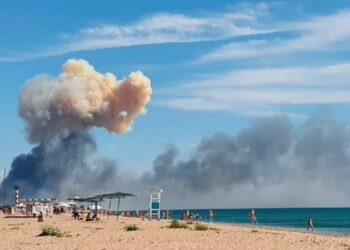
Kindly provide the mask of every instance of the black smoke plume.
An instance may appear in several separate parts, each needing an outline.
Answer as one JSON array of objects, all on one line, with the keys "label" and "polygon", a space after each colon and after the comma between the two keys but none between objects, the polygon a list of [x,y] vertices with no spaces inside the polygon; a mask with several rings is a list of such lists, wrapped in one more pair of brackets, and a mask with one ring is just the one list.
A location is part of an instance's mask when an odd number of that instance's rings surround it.
[{"label": "black smoke plume", "polygon": [[41,144],[33,148],[30,153],[17,156],[12,163],[11,169],[6,179],[6,184],[8,188],[18,184],[21,188],[21,196],[26,198],[43,197],[55,197],[60,196],[67,198],[69,193],[79,192],[79,194],[87,194],[92,191],[106,190],[117,178],[117,170],[115,162],[105,159],[97,159],[94,157],[96,149],[96,144],[92,137],[87,132],[73,133],[63,139],[59,139]]}]

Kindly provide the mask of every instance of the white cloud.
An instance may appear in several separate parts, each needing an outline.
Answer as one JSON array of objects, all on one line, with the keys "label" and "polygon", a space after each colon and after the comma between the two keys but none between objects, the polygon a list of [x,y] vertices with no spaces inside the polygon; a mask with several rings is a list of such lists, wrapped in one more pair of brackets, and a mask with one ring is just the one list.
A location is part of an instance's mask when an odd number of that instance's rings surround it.
[{"label": "white cloud", "polygon": [[63,54],[71,52],[89,50],[131,46],[170,43],[189,43],[193,42],[217,40],[240,36],[273,32],[272,30],[254,28],[257,19],[266,13],[267,9],[266,5],[256,5],[256,10],[252,9],[245,9],[238,12],[234,12],[207,14],[206,16],[191,16],[179,14],[165,13],[160,13],[148,16],[136,22],[122,25],[118,24],[109,24],[86,28],[80,30],[73,34],[64,34],[60,36],[64,39],[60,44],[44,49],[39,53],[25,54],[11,58],[6,56],[0,57],[0,61],[21,60],[27,60],[32,58],[49,56]]},{"label": "white cloud", "polygon": [[277,85],[280,87],[284,85],[303,86],[325,86],[346,85],[350,86],[350,64],[338,64],[334,65],[330,65],[317,67],[301,67],[267,68],[260,68],[237,70],[230,71],[220,74],[208,75],[196,80],[191,81],[186,84],[187,87],[192,86],[205,86],[209,87],[214,86],[218,87],[221,86],[243,86],[266,85]]},{"label": "white cloud", "polygon": [[295,52],[316,51],[337,50],[344,49],[349,49],[349,44],[343,44],[349,41],[350,37],[350,26],[345,24],[350,23],[350,11],[344,11],[328,16],[320,16],[309,21],[289,23],[282,26],[281,30],[289,31],[297,33],[296,37],[266,40],[253,40],[245,42],[237,42],[226,44],[200,57],[196,62],[205,62],[231,60],[235,59],[261,57],[275,55],[282,55]]},{"label": "white cloud", "polygon": [[188,16],[179,14],[163,13],[150,16],[133,24],[125,25],[104,25],[80,30],[76,36],[69,35],[65,37],[70,41],[62,46],[63,50],[71,51],[97,49],[104,48],[151,44],[191,42],[222,39],[230,37],[263,33],[271,31],[263,30],[258,30],[252,27],[252,23],[257,17],[252,14],[238,15],[234,13],[228,13],[199,17]]},{"label": "white cloud", "polygon": [[232,71],[220,74],[208,75],[202,77],[170,89],[164,89],[157,92],[159,101],[155,104],[163,106],[185,110],[210,111],[227,111],[250,116],[273,115],[283,112],[279,110],[279,105],[290,104],[294,105],[303,104],[338,104],[342,103],[350,104],[350,64],[340,64],[320,67],[278,68],[253,69]]},{"label": "white cloud", "polygon": [[302,88],[296,89],[255,89],[251,90],[247,89],[243,90],[238,90],[231,88],[216,88],[207,90],[203,89],[194,91],[194,95],[206,100],[215,100],[220,102],[224,102],[228,104],[242,103],[269,104],[323,104],[346,103],[350,103],[350,90],[329,90],[307,89]]}]

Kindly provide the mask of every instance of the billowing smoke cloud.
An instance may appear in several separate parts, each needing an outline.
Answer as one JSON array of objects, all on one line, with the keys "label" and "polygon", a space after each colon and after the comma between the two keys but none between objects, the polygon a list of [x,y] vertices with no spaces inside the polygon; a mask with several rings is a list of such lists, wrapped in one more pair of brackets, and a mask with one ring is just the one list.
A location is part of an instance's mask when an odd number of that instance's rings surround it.
[{"label": "billowing smoke cloud", "polygon": [[117,82],[111,74],[102,75],[98,73],[85,61],[70,60],[63,66],[63,72],[56,79],[45,76],[36,77],[28,82],[22,90],[20,96],[20,114],[27,123],[30,142],[38,143],[31,153],[18,156],[13,162],[11,170],[6,180],[9,187],[15,184],[23,186],[22,196],[56,196],[60,194],[64,197],[75,190],[82,194],[90,195],[99,192],[122,190],[139,194],[138,198],[130,200],[129,208],[145,208],[147,204],[147,188],[152,187],[164,188],[163,207],[241,207],[350,205],[348,196],[350,173],[350,130],[348,126],[323,117],[312,118],[302,126],[296,128],[287,117],[258,118],[250,127],[234,135],[219,133],[211,137],[202,139],[188,158],[182,157],[175,146],[170,147],[154,159],[152,169],[136,176],[121,174],[114,161],[95,158],[96,144],[87,131],[91,126],[103,127],[112,132],[122,133],[128,130],[136,115],[144,113],[146,105],[150,98],[151,91],[149,80],[140,73],[133,73],[123,81]]},{"label": "billowing smoke cloud", "polygon": [[146,112],[145,106],[150,100],[152,90],[149,79],[140,72],[132,72],[125,80],[118,81],[112,73],[100,74],[87,61],[70,59],[64,64],[62,73],[55,77],[40,75],[28,81],[21,90],[19,96],[19,114],[26,122],[29,141],[38,145],[33,148],[31,153],[20,155],[13,160],[12,167],[5,182],[8,187],[20,184],[22,197],[52,196],[56,197],[61,195],[64,197],[75,192],[87,195],[112,188],[114,192],[115,183],[118,179],[117,167],[114,161],[106,159],[99,159],[95,157],[96,143],[86,130],[92,127],[102,127],[111,132],[122,133],[129,131],[136,116]]},{"label": "billowing smoke cloud", "polygon": [[6,180],[8,186],[20,185],[21,189],[21,195],[24,197],[33,197],[33,195],[42,197],[61,196],[65,197],[74,193],[87,194],[91,189],[95,192],[108,189],[109,185],[113,184],[117,178],[117,170],[115,162],[105,159],[97,159],[94,157],[97,145],[88,133],[73,133],[63,139],[48,142],[50,143],[41,144],[33,148],[31,153],[17,156],[13,161],[11,170]]},{"label": "billowing smoke cloud", "polygon": [[145,185],[162,187],[165,191],[164,198],[168,207],[224,207],[299,206],[350,205],[347,195],[350,185],[348,181],[350,177],[350,130],[348,126],[321,117],[313,118],[300,127],[294,127],[287,117],[271,117],[258,119],[250,127],[235,135],[223,134],[217,134],[210,138],[203,139],[188,159],[181,158],[178,151],[174,146],[169,148],[155,159],[152,170],[143,174],[141,181]]},{"label": "billowing smoke cloud", "polygon": [[70,59],[63,66],[62,73],[55,77],[40,75],[35,77],[27,82],[22,89],[19,96],[19,114],[26,122],[30,142],[41,142],[44,140],[50,140],[56,136],[67,136],[69,133],[82,131],[92,127],[102,127],[111,132],[122,133],[128,131],[133,122],[135,116],[146,113],[145,105],[150,101],[151,89],[150,80],[144,76],[142,72],[133,72],[124,80],[118,81],[112,73],[107,73],[104,75],[96,71],[87,61]]},{"label": "billowing smoke cloud", "polygon": [[202,140],[193,154],[187,161],[177,159],[178,154],[175,148],[171,148],[156,158],[154,162],[154,174],[150,177],[145,176],[146,179],[150,178],[149,182],[161,185],[176,185],[184,187],[197,192],[206,192],[215,188],[223,187],[228,188],[233,185],[248,181],[256,182],[258,172],[262,175],[267,171],[268,163],[276,162],[278,156],[287,152],[289,148],[290,142],[291,123],[285,118],[274,118],[272,119],[265,119],[257,121],[249,130],[244,131],[237,136],[233,136],[222,134],[217,134],[210,138]]}]

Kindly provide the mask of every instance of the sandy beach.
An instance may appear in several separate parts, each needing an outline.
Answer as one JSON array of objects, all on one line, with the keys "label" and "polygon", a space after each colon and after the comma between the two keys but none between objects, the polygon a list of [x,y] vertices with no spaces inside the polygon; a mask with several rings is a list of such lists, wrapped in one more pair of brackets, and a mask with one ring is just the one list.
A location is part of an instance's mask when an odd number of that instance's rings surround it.
[{"label": "sandy beach", "polygon": [[[172,229],[167,227],[171,221],[143,221],[137,218],[127,218],[121,217],[117,223],[116,217],[102,217],[102,221],[94,222],[77,221],[67,216],[44,217],[44,223],[38,223],[36,219],[30,218],[0,218],[0,249],[105,249],[191,249],[350,249],[350,237],[312,233],[298,232],[281,229],[272,229],[244,226],[211,223],[207,223],[209,230],[205,231],[195,231],[192,224],[189,229]],[[42,225],[50,225],[58,227],[63,231],[67,231],[67,236],[63,237],[43,236],[39,237]],[[127,231],[123,228],[129,224],[136,224],[140,227],[140,231]]]}]

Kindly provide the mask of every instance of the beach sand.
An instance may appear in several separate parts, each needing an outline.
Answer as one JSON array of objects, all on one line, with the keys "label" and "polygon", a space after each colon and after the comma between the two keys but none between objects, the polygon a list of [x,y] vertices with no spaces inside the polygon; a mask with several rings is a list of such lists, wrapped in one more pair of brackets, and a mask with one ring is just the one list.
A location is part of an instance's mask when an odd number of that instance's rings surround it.
[{"label": "beach sand", "polygon": [[[72,217],[64,216],[55,216],[53,217],[44,217],[44,222],[39,224],[35,218],[8,218],[0,217],[0,249],[78,249],[107,249],[160,249],[164,250],[177,249],[299,249],[350,249],[350,237],[292,231],[281,229],[271,229],[255,227],[209,223],[205,223],[211,228],[207,231],[197,231],[193,230],[193,225],[189,225],[192,229],[171,229],[167,227],[171,221],[143,221],[137,218],[128,218],[120,217],[118,223],[115,216],[108,217],[102,217],[102,221],[96,222],[75,221]],[[57,226],[62,230],[68,232],[69,237],[54,237],[50,236],[38,237],[43,225]],[[123,228],[129,224],[137,224],[141,230],[137,231],[127,231]]]}]

